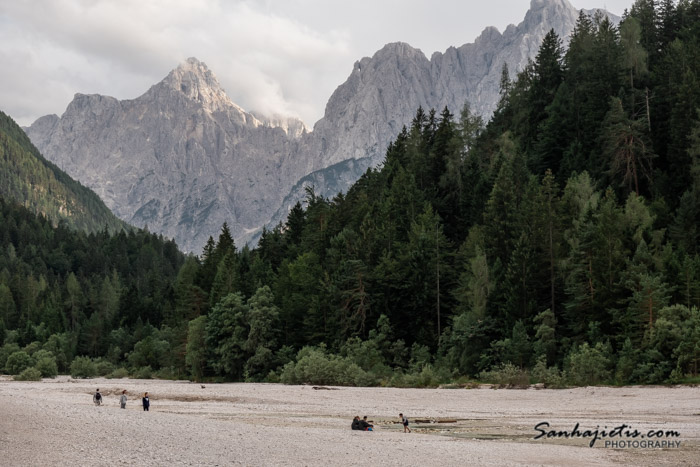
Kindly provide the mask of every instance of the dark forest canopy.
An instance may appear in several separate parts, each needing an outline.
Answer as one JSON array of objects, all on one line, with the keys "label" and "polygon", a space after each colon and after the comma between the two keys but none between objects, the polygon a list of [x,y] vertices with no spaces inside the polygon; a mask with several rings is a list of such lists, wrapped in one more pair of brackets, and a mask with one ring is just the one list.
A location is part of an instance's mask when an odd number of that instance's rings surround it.
[{"label": "dark forest canopy", "polygon": [[211,238],[200,257],[181,257],[174,244],[146,232],[86,235],[52,225],[16,206],[1,203],[0,323],[5,329],[0,365],[13,374],[53,356],[61,370],[103,375],[121,367],[135,375],[297,383],[431,385],[468,376],[507,382],[540,381],[548,384],[651,383],[696,379],[700,357],[700,22],[700,1],[639,1],[633,5],[618,28],[603,17],[580,16],[567,50],[553,31],[547,35],[535,59],[512,80],[504,68],[499,106],[487,125],[465,106],[459,114],[420,110],[387,150],[383,166],[368,170],[347,193],[328,200],[308,189],[306,203],[294,206],[285,223],[264,231],[256,248],[237,248],[225,224],[217,239]]}]

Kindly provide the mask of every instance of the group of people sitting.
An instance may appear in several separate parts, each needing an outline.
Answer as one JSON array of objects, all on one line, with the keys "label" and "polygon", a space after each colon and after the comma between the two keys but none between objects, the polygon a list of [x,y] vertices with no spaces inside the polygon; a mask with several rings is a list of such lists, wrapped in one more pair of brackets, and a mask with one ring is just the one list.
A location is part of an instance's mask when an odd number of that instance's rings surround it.
[{"label": "group of people sitting", "polygon": [[[369,431],[373,431],[373,425],[367,421],[367,416],[364,416],[361,420],[359,416],[355,416],[352,422],[351,427],[352,430]],[[400,422],[403,426],[404,430],[404,433],[410,433],[409,422],[408,418],[403,415],[401,412],[399,415]]]},{"label": "group of people sitting", "polygon": [[367,416],[364,416],[361,420],[359,416],[355,416],[352,422],[351,427],[352,430],[369,431],[373,431],[373,425],[367,422]]}]

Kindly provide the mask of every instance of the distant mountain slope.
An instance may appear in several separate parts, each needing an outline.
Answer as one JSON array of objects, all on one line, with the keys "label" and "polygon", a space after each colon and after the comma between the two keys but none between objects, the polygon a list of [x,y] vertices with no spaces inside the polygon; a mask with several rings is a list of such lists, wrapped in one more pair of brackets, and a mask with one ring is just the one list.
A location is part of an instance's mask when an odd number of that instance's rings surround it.
[{"label": "distant mountain slope", "polygon": [[64,172],[43,157],[31,142],[23,130],[8,116],[0,110],[0,196],[9,201],[13,201],[37,213],[44,215],[55,224],[64,220],[68,225],[87,232],[102,231],[106,226],[111,232],[129,227],[111,212],[96,194],[71,178]]}]

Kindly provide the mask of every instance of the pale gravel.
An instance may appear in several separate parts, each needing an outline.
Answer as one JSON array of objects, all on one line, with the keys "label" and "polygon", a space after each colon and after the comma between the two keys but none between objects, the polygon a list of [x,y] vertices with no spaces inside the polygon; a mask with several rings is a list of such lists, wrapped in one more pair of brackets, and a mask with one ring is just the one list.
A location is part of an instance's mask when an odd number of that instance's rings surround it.
[{"label": "pale gravel", "polygon": [[[294,465],[446,465],[518,466],[523,465],[700,465],[700,389],[693,387],[591,387],[559,390],[453,389],[344,388],[316,391],[312,387],[265,384],[201,384],[182,381],[88,379],[81,381],[64,376],[39,382],[19,382],[0,376],[0,466],[72,465],[76,466],[151,465]],[[611,449],[598,440],[594,448],[587,447],[590,440],[535,439],[534,425],[547,420],[555,430],[571,430],[578,421],[582,430],[624,424],[644,432],[652,428],[679,431],[680,449]],[[354,415],[367,415],[377,425],[374,433],[350,431],[350,423]],[[399,411],[410,417],[413,433],[404,433],[397,422]],[[139,399],[146,390],[151,395],[151,410],[144,413]],[[92,403],[92,393],[99,387],[106,403],[99,408]],[[119,408],[118,395],[127,388],[130,400],[125,411]],[[415,423],[420,420],[457,420],[451,423]]]}]

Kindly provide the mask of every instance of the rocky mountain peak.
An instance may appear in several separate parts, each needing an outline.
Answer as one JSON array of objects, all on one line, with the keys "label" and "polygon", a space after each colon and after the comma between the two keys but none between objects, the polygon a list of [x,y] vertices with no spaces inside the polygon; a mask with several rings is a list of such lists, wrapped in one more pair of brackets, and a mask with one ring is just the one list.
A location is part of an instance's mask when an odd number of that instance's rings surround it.
[{"label": "rocky mountain peak", "polygon": [[527,13],[525,18],[524,23],[528,25],[532,25],[543,22],[551,22],[558,17],[567,18],[578,15],[578,10],[567,0],[531,0],[530,8]]},{"label": "rocky mountain peak", "polygon": [[193,57],[191,57],[170,72],[160,85],[181,93],[189,99],[202,105],[204,109],[211,112],[222,111],[233,107],[242,112],[241,108],[231,101],[221,86],[216,77],[209,69],[206,64]]},{"label": "rocky mountain peak", "polygon": [[543,9],[561,9],[568,10],[574,8],[571,3],[567,0],[531,0],[530,5],[529,12],[534,13]]},{"label": "rocky mountain peak", "polygon": [[375,54],[373,58],[377,58],[380,59],[387,56],[392,56],[414,58],[418,57],[425,58],[425,56],[420,49],[415,48],[404,42],[393,42],[385,45],[378,51]]},{"label": "rocky mountain peak", "polygon": [[214,74],[205,63],[200,61],[196,58],[190,57],[174,69],[158,84],[152,88],[150,92],[157,95],[162,95],[168,101],[172,93],[183,96],[209,113],[224,112],[234,116],[232,120],[255,128],[262,126],[273,128],[280,128],[291,137],[298,138],[308,130],[303,122],[295,117],[279,115],[266,115],[253,111],[247,112],[230,99]]},{"label": "rocky mountain peak", "polygon": [[489,26],[484,29],[481,34],[477,37],[475,41],[475,45],[479,46],[481,45],[495,42],[501,39],[502,35],[499,31],[495,26]]}]

